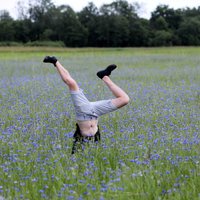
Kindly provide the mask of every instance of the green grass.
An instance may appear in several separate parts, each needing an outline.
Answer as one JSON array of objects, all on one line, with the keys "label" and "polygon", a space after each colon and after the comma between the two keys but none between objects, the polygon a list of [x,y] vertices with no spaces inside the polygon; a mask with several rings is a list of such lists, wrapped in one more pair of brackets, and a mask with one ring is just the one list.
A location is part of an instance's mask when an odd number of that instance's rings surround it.
[{"label": "green grass", "polygon": [[[60,48],[30,48],[14,47],[4,48],[0,47],[0,54],[0,147],[0,198],[7,199],[92,199],[117,199],[121,200],[132,199],[170,199],[184,200],[191,199],[195,200],[200,199],[200,169],[199,164],[200,140],[199,136],[200,122],[200,48],[195,47],[185,48],[129,48],[109,49],[101,48],[97,49],[89,48],[72,49]],[[41,63],[46,54],[57,56],[61,62],[70,72],[84,90],[89,99],[93,101],[113,97],[106,87],[96,76],[96,71],[112,63],[116,63],[119,68],[112,73],[112,79],[128,93],[131,99],[130,103],[125,107],[117,111],[101,117],[100,122],[102,137],[101,144],[88,144],[83,151],[71,157],[72,138],[75,127],[75,118],[71,100],[67,88],[61,80],[54,67],[50,65]]]}]

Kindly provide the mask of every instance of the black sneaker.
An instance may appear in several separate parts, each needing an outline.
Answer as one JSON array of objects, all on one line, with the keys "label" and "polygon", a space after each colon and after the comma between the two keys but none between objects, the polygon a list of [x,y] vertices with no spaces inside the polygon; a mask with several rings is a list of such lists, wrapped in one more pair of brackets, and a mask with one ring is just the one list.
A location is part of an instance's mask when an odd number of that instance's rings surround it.
[{"label": "black sneaker", "polygon": [[45,63],[51,63],[55,65],[53,66],[56,66],[57,58],[53,56],[46,56],[43,61]]},{"label": "black sneaker", "polygon": [[117,68],[118,67],[114,64],[109,65],[105,70],[104,70],[97,72],[97,76],[102,79],[104,76],[109,76],[113,70]]}]

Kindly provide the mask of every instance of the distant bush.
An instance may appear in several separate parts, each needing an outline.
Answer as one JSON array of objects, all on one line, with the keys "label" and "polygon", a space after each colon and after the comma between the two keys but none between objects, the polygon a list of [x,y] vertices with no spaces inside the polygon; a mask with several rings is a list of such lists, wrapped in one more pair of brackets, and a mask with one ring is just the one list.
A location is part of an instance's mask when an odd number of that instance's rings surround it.
[{"label": "distant bush", "polygon": [[0,42],[0,46],[23,46],[23,44],[18,42],[6,41],[2,41],[4,42]]},{"label": "distant bush", "polygon": [[4,42],[0,42],[0,46],[6,46],[4,47],[9,46],[29,46],[34,47],[34,46],[38,47],[36,46],[41,47],[65,47],[65,44],[61,41],[36,41],[24,43],[9,41],[2,41]]},{"label": "distant bush", "polygon": [[32,41],[34,42],[29,42],[24,45],[27,46],[39,46],[46,47],[44,46],[49,47],[65,47],[65,44],[61,41]]}]

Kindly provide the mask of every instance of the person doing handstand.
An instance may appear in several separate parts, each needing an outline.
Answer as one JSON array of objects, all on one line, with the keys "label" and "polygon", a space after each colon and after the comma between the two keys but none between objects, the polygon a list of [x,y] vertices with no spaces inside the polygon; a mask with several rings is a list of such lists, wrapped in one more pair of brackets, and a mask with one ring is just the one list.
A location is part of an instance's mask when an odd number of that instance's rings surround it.
[{"label": "person doing handstand", "polygon": [[43,61],[45,63],[52,63],[56,68],[61,77],[64,82],[68,87],[71,95],[72,101],[74,105],[76,117],[76,130],[73,137],[74,139],[72,150],[72,154],[76,153],[77,148],[77,144],[83,142],[85,138],[88,139],[94,138],[94,141],[100,141],[100,133],[98,123],[98,118],[102,115],[116,110],[128,104],[129,100],[129,96],[118,86],[111,80],[109,76],[110,76],[112,71],[118,67],[113,64],[108,66],[106,69],[97,72],[97,76],[106,84],[115,97],[115,98],[111,99],[92,102],[89,101],[84,94],[82,89],[78,86],[77,82],[73,79],[69,72],[60,63],[55,56],[46,56]]}]

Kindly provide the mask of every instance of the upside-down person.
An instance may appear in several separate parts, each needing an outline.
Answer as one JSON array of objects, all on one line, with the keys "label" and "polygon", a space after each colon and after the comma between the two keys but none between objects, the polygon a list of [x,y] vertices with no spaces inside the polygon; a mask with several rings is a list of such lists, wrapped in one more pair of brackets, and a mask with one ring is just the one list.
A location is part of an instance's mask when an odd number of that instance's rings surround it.
[{"label": "upside-down person", "polygon": [[75,110],[76,118],[76,130],[73,137],[74,139],[72,150],[73,155],[77,150],[77,146],[79,143],[83,143],[84,139],[90,140],[93,138],[95,142],[100,141],[100,133],[98,123],[98,118],[102,115],[116,110],[128,104],[129,100],[129,96],[118,86],[113,82],[110,78],[111,73],[117,66],[113,64],[108,66],[107,68],[101,71],[97,72],[97,76],[106,84],[115,97],[115,98],[111,99],[92,102],[89,101],[84,94],[82,89],[78,86],[77,82],[73,79],[69,72],[63,67],[56,57],[52,56],[46,56],[43,61],[45,63],[52,63],[56,68],[62,79],[69,89],[74,106]]}]

